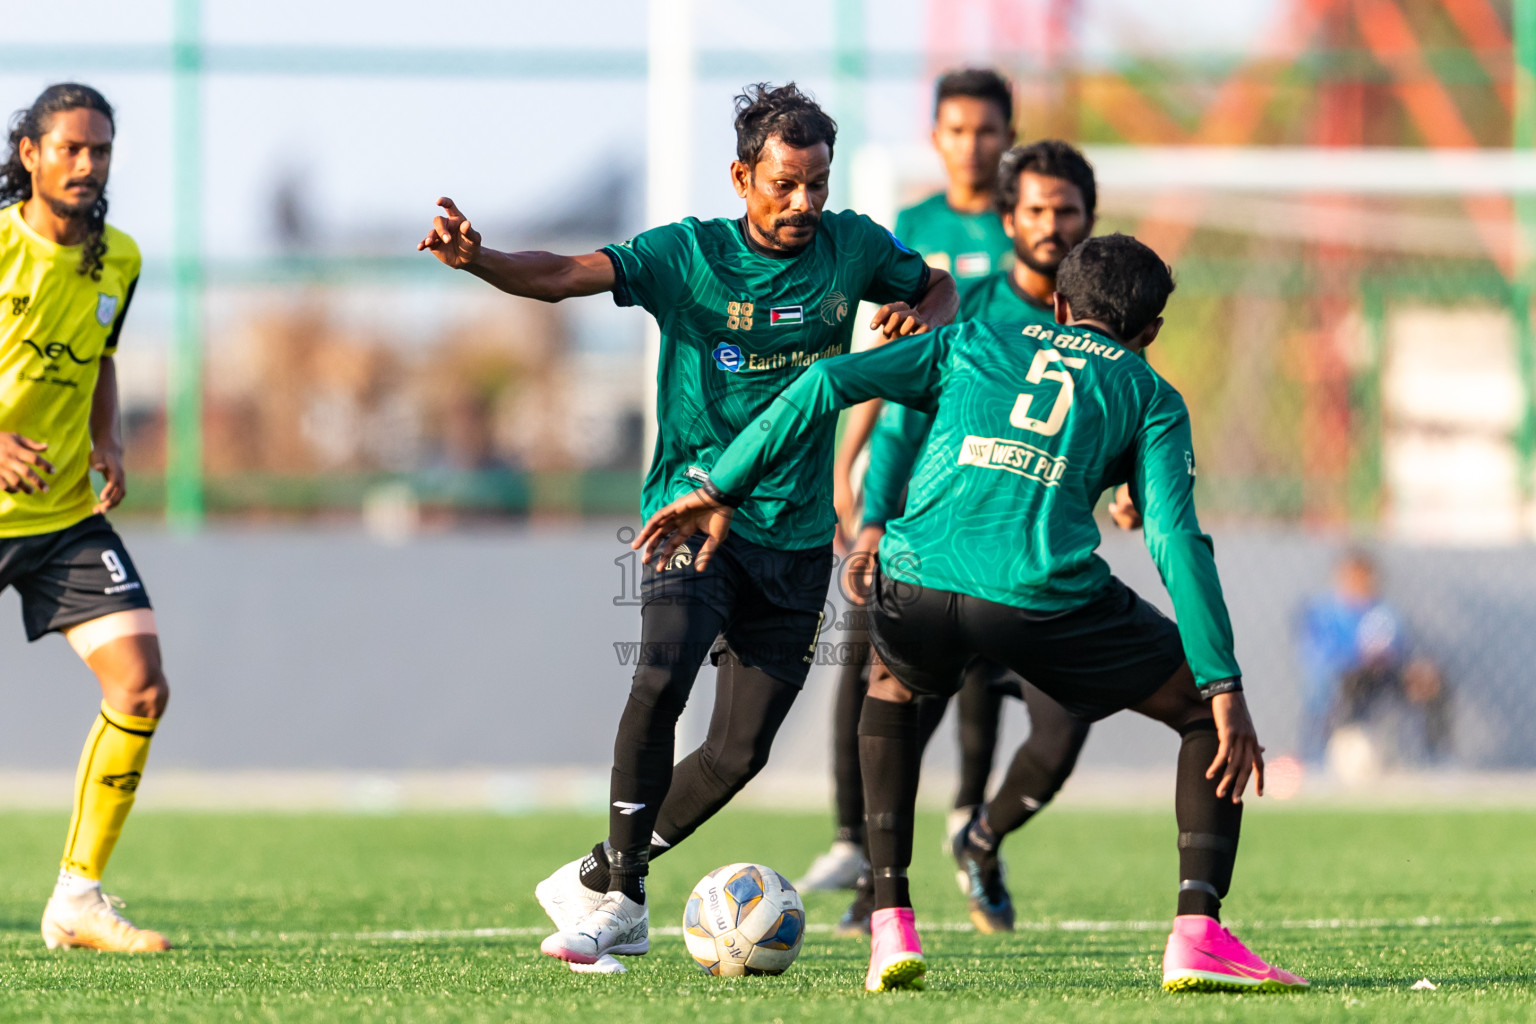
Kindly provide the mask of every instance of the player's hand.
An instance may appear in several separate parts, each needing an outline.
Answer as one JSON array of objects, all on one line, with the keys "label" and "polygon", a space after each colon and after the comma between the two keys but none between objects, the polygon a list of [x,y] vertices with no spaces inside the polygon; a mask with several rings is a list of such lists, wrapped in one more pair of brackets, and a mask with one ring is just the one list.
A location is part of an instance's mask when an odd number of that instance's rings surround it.
[{"label": "player's hand", "polygon": [[1224,798],[1230,793],[1232,802],[1240,803],[1250,777],[1255,777],[1257,795],[1263,796],[1264,773],[1263,748],[1259,742],[1241,691],[1215,695],[1210,699],[1220,744],[1216,756],[1206,773],[1206,779],[1220,778],[1216,791],[1218,798]]},{"label": "player's hand", "polygon": [[665,567],[673,554],[695,534],[702,533],[707,537],[693,561],[693,569],[701,572],[711,559],[715,550],[727,538],[735,509],[712,499],[702,490],[695,490],[660,510],[651,517],[631,544],[632,550],[644,547],[642,558],[660,571]]},{"label": "player's hand", "polygon": [[472,228],[471,224],[450,198],[442,197],[436,202],[446,213],[434,218],[432,228],[417,247],[418,251],[429,250],[444,264],[455,269],[461,269],[475,262],[481,248],[481,235]]},{"label": "player's hand", "polygon": [[126,495],[126,475],[124,470],[121,451],[114,448],[93,448],[90,457],[90,468],[100,473],[106,480],[99,497],[99,501],[93,508],[93,514],[102,514],[116,507]]},{"label": "player's hand", "polygon": [[844,563],[843,582],[844,595],[850,602],[860,605],[867,604],[872,589],[876,555],[880,541],[885,531],[883,526],[871,525],[860,531]]},{"label": "player's hand", "polygon": [[922,333],[930,329],[930,325],[919,311],[904,302],[896,302],[884,305],[878,309],[870,324],[870,329],[880,331],[886,340]]},{"label": "player's hand", "polygon": [[29,494],[49,491],[49,485],[39,473],[53,474],[56,468],[39,454],[47,449],[47,443],[35,441],[15,433],[0,433],[0,484],[5,492],[12,493],[20,491]]},{"label": "player's hand", "polygon": [[1127,485],[1122,484],[1116,490],[1107,510],[1114,523],[1122,530],[1133,531],[1141,528],[1143,521],[1142,515],[1133,502]]}]

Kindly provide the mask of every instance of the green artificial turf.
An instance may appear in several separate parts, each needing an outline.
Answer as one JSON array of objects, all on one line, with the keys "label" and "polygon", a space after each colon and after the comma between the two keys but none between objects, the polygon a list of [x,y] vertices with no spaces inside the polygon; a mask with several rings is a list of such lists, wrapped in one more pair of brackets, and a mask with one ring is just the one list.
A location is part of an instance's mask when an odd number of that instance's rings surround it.
[{"label": "green artificial turf", "polygon": [[[654,928],[670,927],[626,976],[577,976],[536,951],[546,923],[531,891],[543,874],[587,849],[601,833],[601,819],[553,814],[518,817],[139,814],[130,824],[107,881],[137,921],[166,932],[178,949],[152,958],[45,950],[36,929],[66,819],[62,815],[0,814],[0,1021],[456,1021],[549,1020],[782,1024],[804,1021],[1526,1021],[1536,1016],[1536,816],[1528,812],[1368,813],[1282,809],[1250,812],[1226,922],[1261,955],[1314,980],[1310,993],[1276,996],[1168,995],[1159,990],[1161,953],[1177,880],[1172,814],[1060,810],[1045,813],[1005,848],[1022,929],[1008,937],[970,932],[950,864],[938,854],[939,817],[921,820],[913,886],[931,967],[927,992],[869,995],[861,990],[867,946],[828,934],[846,899],[843,894],[807,894],[809,934],[798,962],[781,978],[713,979],[693,967],[676,932],[687,891],[707,870],[736,860],[759,860],[793,877],[825,846],[831,828],[825,816],[730,810],[656,865],[650,888]],[[1410,990],[1420,977],[1439,985],[1435,991]]]}]

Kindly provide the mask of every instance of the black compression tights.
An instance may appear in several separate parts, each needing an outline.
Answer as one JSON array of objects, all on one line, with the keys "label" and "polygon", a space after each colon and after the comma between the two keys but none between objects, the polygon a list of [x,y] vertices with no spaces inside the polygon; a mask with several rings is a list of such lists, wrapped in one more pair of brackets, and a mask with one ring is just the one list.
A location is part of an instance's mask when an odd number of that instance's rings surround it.
[{"label": "black compression tights", "polygon": [[999,838],[1021,827],[1031,816],[1052,799],[1071,773],[1089,732],[1089,723],[1072,715],[1058,703],[1032,686],[1025,686],[1024,694],[1030,720],[1030,732],[1026,742],[1019,747],[996,793],[986,810],[988,824],[992,832]]},{"label": "black compression tights", "polygon": [[600,844],[583,877],[591,887],[638,892],[637,879],[647,874],[649,859],[687,837],[729,801],[766,763],[772,742],[800,689],[740,662],[729,652],[720,659],[714,709],[705,743],[674,767],[675,729],[702,661],[719,629],[719,620],[702,607],[655,603],[642,610],[642,638],[654,634],[685,637],[683,643],[655,644],[653,656],[636,673],[615,742],[614,766],[611,778],[608,850]]}]

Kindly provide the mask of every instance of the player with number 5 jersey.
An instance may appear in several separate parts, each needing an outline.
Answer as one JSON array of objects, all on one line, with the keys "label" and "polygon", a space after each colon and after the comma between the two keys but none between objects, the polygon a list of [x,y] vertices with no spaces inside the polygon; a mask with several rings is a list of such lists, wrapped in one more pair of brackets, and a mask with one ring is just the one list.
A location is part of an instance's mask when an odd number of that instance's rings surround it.
[{"label": "player with number 5 jersey", "polygon": [[[0,586],[18,589],[28,640],[59,631],[97,676],[104,697],[78,766],[72,816],[57,882],[43,914],[42,933],[48,948],[86,947],[126,953],[169,949],[165,937],[134,925],[117,911],[122,902],[103,894],[100,880],[135,799],[154,734],[168,699],[154,616],[146,590],[120,537],[104,517],[126,494],[119,429],[115,356],[140,269],[140,253],[130,237],[106,223],[105,191],[115,132],[113,110],[98,91],[76,83],[51,86],[13,119],[6,162],[0,169],[0,484]],[[106,480],[100,495],[93,494],[89,473],[94,469]]]},{"label": "player with number 5 jersey", "polygon": [[[1054,301],[1057,326],[965,322],[815,368],[796,382],[720,457],[704,487],[654,516],[636,542],[662,558],[700,529],[717,544],[728,534],[734,509],[763,477],[795,458],[807,433],[844,406],[877,397],[935,412],[933,427],[910,484],[905,513],[891,523],[880,547],[870,607],[871,640],[895,679],[872,681],[859,723],[874,900],[868,989],[914,987],[926,970],[907,881],[920,759],[916,695],[952,695],[968,662],[982,656],[1011,669],[1087,722],[1130,708],[1170,726],[1181,734],[1176,796],[1180,877],[1175,921],[1164,958],[1165,988],[1270,991],[1306,986],[1305,980],[1264,963],[1220,925],[1219,912],[1233,875],[1244,789],[1253,775],[1262,794],[1263,752],[1247,710],[1211,541],[1200,529],[1194,506],[1195,465],[1188,413],[1179,393],[1137,356],[1158,334],[1173,277],[1159,256],[1133,238],[1115,234],[1083,242],[1061,264]],[[1144,518],[1146,543],[1173,601],[1178,627],[1114,577],[1095,551],[1101,539],[1092,508],[1105,490],[1125,479]],[[968,842],[996,845],[983,817],[970,826]]]}]

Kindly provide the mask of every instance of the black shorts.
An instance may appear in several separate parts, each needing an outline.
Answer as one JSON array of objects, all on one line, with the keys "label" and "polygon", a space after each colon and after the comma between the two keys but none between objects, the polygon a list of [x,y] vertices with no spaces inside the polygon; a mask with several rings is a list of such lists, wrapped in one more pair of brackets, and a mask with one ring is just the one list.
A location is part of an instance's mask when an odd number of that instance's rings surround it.
[{"label": "black shorts", "polygon": [[640,594],[643,608],[656,603],[701,604],[713,609],[725,621],[709,652],[714,665],[728,649],[743,665],[754,667],[795,686],[802,686],[814,661],[817,641],[827,612],[826,603],[833,562],[831,544],[793,552],[770,549],[731,535],[716,551],[704,571],[695,571],[692,563],[704,537],[691,537],[686,548],[678,550],[661,573],[647,564],[642,575]]},{"label": "black shorts", "polygon": [[21,595],[25,628],[29,641],[115,612],[151,608],[150,600],[124,544],[103,515],[93,515],[68,528],[50,533],[11,538],[0,538],[0,590],[13,585]]},{"label": "black shorts", "polygon": [[871,604],[871,640],[894,676],[915,692],[948,695],[957,691],[964,669],[973,657],[982,656],[1014,671],[1080,719],[1093,722],[1142,702],[1171,678],[1185,660],[1177,625],[1115,578],[1089,604],[1061,613],[1039,613],[962,594],[908,584],[877,572]]}]

